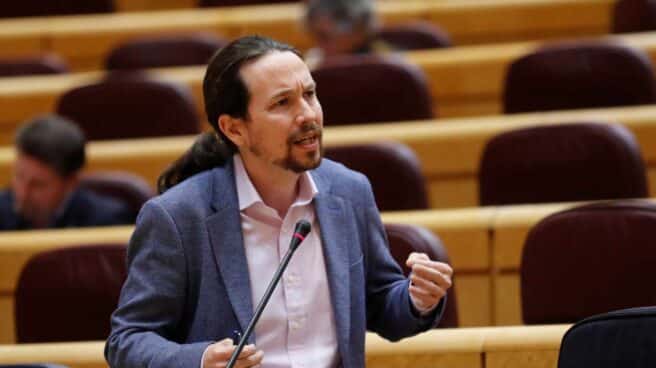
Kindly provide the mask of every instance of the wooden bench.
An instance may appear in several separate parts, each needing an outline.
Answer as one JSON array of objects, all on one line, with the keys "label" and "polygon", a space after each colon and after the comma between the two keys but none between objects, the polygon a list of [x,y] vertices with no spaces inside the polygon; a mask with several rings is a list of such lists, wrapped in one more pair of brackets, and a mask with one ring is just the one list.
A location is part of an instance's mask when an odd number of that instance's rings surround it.
[{"label": "wooden bench", "polygon": [[[656,195],[656,105],[635,107],[598,109],[451,119],[421,122],[404,122],[389,124],[334,127],[325,128],[324,143],[329,146],[384,141],[400,141],[411,147],[419,157],[428,185],[432,208],[468,207],[478,205],[478,172],[479,162],[485,143],[495,135],[512,129],[529,126],[593,120],[600,121],[618,122],[628,127],[636,136],[647,166],[651,193]],[[91,142],[88,146],[88,169],[92,171],[99,170],[129,170],[141,175],[154,185],[159,174],[191,145],[194,137],[177,137],[134,140]],[[5,179],[0,185],[6,185],[10,177],[14,153],[12,147],[2,147],[0,151],[0,177]]]},{"label": "wooden bench", "polygon": [[[290,2],[286,4],[247,6],[223,8],[187,9],[162,11],[57,17],[0,20],[0,56],[49,51],[56,52],[68,60],[75,69],[98,69],[109,50],[126,39],[147,35],[201,31],[214,32],[230,38],[249,33],[265,34],[305,49],[310,46],[310,40],[302,29],[301,22],[303,11],[302,4]],[[458,0],[430,1],[405,0],[401,1],[379,1],[377,10],[383,22],[390,24],[420,19],[435,22],[447,30],[457,45],[491,42],[498,42],[600,35],[609,32],[613,0],[516,0],[462,1]]]},{"label": "wooden bench", "polygon": [[[409,52],[403,55],[410,62],[419,66],[427,75],[436,107],[441,118],[497,114],[502,112],[502,95],[506,68],[515,59],[537,48],[540,44],[535,42],[456,47],[449,49]],[[0,119],[0,144],[5,144],[9,142],[18,124],[35,115],[54,111],[58,97],[72,88],[97,81],[103,78],[104,72],[97,71],[63,75],[5,78],[0,85],[0,111],[4,111]],[[202,93],[202,80],[206,68],[201,66],[160,69],[151,71],[158,78],[186,85],[192,90],[200,116],[205,117]],[[622,36],[615,36],[602,38],[615,42],[621,42],[645,50],[656,63],[656,32]]]},{"label": "wooden bench", "polygon": [[[478,328],[466,328],[443,330],[434,330],[394,343],[390,343],[371,333],[366,335],[366,366],[372,368],[412,367],[449,368],[556,368],[559,348],[563,335],[571,325],[555,325],[549,326]],[[87,342],[7,345],[0,345],[0,364],[15,364],[47,361],[65,365],[71,368],[107,368],[103,353],[104,341]]]}]

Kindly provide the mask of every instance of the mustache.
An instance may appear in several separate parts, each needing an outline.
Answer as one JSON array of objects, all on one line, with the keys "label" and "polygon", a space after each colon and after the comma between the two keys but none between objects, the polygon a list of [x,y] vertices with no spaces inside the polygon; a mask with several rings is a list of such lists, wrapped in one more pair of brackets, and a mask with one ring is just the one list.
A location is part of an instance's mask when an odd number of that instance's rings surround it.
[{"label": "mustache", "polygon": [[307,133],[312,133],[316,135],[320,140],[322,137],[322,129],[320,125],[316,123],[308,123],[302,125],[299,129],[293,132],[288,138],[287,142],[290,144],[298,140],[303,136],[309,134]]}]

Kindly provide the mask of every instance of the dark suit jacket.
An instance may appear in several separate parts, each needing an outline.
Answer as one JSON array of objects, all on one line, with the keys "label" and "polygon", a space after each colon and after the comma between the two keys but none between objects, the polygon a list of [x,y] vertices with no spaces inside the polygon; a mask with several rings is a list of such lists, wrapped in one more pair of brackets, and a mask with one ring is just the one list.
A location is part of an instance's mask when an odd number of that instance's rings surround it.
[{"label": "dark suit jacket", "polygon": [[[138,217],[137,224],[128,249],[128,276],[123,288],[118,307],[112,317],[112,330],[105,348],[105,355],[111,367],[179,367],[198,368],[203,351],[212,342],[233,336],[233,330],[244,331],[253,314],[249,275],[243,242],[238,201],[232,164],[231,159],[227,165],[194,176],[146,203]],[[363,368],[365,331],[370,329],[391,340],[398,340],[437,325],[442,307],[423,319],[417,316],[410,302],[407,280],[389,253],[385,234],[369,183],[365,177],[325,158],[318,169],[310,171],[320,193],[314,199],[315,210],[320,226],[341,361],[344,368]]]},{"label": "dark suit jacket", "polygon": [[[101,196],[86,190],[79,189],[72,194],[65,208],[53,221],[49,228],[63,228],[118,225],[133,224],[135,219],[135,214],[130,210],[128,206],[111,198]],[[28,230],[32,229],[32,225],[13,210],[14,202],[14,196],[11,190],[0,192],[0,231],[15,230]]]}]

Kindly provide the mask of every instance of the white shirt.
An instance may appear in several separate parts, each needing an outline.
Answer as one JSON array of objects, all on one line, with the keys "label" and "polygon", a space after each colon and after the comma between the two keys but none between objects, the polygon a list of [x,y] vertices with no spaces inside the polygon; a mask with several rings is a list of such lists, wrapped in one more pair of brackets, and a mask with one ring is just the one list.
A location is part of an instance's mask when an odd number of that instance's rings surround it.
[{"label": "white shirt", "polygon": [[319,227],[312,202],[318,191],[310,174],[306,172],[300,175],[297,198],[282,219],[275,210],[264,203],[250,180],[239,155],[234,155],[235,176],[241,219],[243,237],[251,284],[253,307],[257,306],[277,268],[286,253],[297,221],[304,219],[312,223],[312,230],[296,251],[255,328],[256,347],[264,352],[263,368],[336,367],[339,361],[335,323]]}]

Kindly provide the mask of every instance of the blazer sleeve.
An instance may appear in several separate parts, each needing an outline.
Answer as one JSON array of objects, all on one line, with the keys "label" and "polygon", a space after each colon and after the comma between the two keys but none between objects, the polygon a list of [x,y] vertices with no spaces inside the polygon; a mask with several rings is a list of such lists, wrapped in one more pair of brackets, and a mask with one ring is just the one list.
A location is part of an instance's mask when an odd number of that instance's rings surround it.
[{"label": "blazer sleeve", "polygon": [[391,255],[385,230],[378,211],[370,185],[367,180],[366,201],[364,207],[364,214],[366,247],[363,251],[366,263],[367,287],[367,329],[377,333],[388,340],[395,341],[414,335],[437,325],[443,312],[444,301],[443,299],[433,311],[424,316],[417,312],[411,302],[408,288],[409,280],[404,276],[400,267]]},{"label": "blazer sleeve", "polygon": [[128,249],[128,275],[121,292],[118,306],[111,319],[111,332],[105,347],[105,357],[111,367],[147,367],[151,368],[178,367],[199,367],[203,351],[211,342],[202,342],[190,344],[179,343],[174,341],[180,327],[186,296],[187,271],[184,251],[176,224],[168,212],[157,202],[149,201],[140,212]]}]

